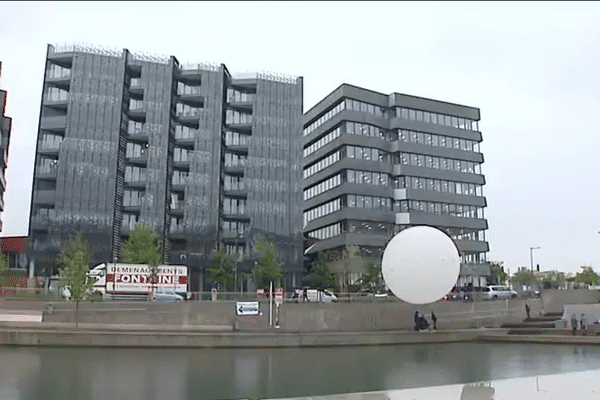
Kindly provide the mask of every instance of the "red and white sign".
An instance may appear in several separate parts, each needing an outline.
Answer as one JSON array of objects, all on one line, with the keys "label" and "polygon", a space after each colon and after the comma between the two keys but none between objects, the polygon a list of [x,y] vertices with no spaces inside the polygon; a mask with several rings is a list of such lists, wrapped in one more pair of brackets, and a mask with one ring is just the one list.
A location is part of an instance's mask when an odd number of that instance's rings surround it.
[{"label": "red and white sign", "polygon": [[[122,264],[107,264],[106,287],[107,292],[125,292],[148,293],[150,285],[150,268],[144,265]],[[187,292],[188,279],[186,266],[159,266],[157,275],[156,288],[167,288],[176,292]]]},{"label": "red and white sign", "polygon": [[284,292],[284,288],[282,287],[277,287],[279,288],[275,288],[275,300],[276,304],[282,304],[283,302]]}]

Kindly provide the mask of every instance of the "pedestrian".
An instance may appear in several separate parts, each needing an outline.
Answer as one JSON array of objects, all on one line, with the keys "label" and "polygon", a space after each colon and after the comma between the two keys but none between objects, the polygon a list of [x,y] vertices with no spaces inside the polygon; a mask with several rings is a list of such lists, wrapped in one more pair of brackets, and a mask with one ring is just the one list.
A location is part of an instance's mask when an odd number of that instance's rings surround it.
[{"label": "pedestrian", "polygon": [[302,302],[303,304],[306,299],[306,302],[310,302],[309,301],[307,294],[307,288],[305,288],[304,287],[303,292]]},{"label": "pedestrian", "polygon": [[582,335],[585,335],[586,333],[587,323],[587,319],[585,316],[585,314],[581,314],[580,325],[580,329],[582,333]]},{"label": "pedestrian", "polygon": [[575,313],[573,313],[571,317],[571,323],[572,331],[572,335],[576,335],[577,327],[577,319]]},{"label": "pedestrian", "polygon": [[434,330],[438,329],[436,327],[437,318],[433,311],[431,313],[431,317],[433,324],[433,328]]},{"label": "pedestrian", "polygon": [[530,319],[530,308],[528,304],[525,304],[526,313],[527,317],[527,321],[528,320]]},{"label": "pedestrian", "polygon": [[418,311],[415,311],[414,317],[414,321],[415,325],[414,329],[418,331],[419,323],[419,315]]}]

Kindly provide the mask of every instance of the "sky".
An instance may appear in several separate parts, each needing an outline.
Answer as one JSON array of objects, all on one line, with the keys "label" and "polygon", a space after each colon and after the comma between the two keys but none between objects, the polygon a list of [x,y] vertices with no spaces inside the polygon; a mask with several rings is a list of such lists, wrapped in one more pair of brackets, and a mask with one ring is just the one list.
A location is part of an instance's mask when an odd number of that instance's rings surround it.
[{"label": "sky", "polygon": [[6,115],[13,118],[1,236],[27,235],[36,140],[47,44],[77,43],[178,57],[179,62],[205,61],[225,64],[231,72],[268,71],[304,77],[304,111],[309,109],[343,82],[387,94],[395,92],[477,107],[481,110],[482,151],[485,161],[482,167],[486,180],[489,260],[503,263],[512,275],[520,267],[530,267],[530,254],[541,269],[577,273],[584,264],[600,272],[600,130],[600,2],[114,2],[0,2],[0,60],[2,64],[1,88],[8,91]]}]

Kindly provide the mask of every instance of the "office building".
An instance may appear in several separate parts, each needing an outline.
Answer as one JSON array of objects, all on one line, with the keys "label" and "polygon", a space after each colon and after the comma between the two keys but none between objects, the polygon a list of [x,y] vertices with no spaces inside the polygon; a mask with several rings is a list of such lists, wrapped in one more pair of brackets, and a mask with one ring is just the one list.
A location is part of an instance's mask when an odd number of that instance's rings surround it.
[{"label": "office building", "polygon": [[[5,115],[7,99],[7,92],[0,89],[0,213],[2,213],[4,209],[4,193],[6,189],[6,182],[5,175],[7,166],[11,129],[12,119]],[[0,61],[0,79],[2,75],[2,64]],[[0,219],[0,233],[2,230],[2,223]]]},{"label": "office building", "polygon": [[219,241],[236,258],[236,272],[252,268],[250,253],[253,240],[259,232],[276,244],[283,258],[287,285],[292,285],[302,271],[301,162],[302,78],[266,73],[232,75],[225,65],[202,63],[182,64],[174,57],[157,56],[85,46],[48,46],[47,52],[34,175],[29,234],[36,274],[46,276],[56,273],[56,257],[68,234],[83,232],[93,244],[93,263],[119,260],[123,242],[138,223],[150,224],[163,242],[163,257],[166,263],[187,265],[192,272],[191,290],[210,290],[206,275],[211,251]]},{"label": "office building", "polygon": [[456,242],[462,259],[459,285],[484,286],[490,271],[485,256],[489,249],[485,237],[488,225],[483,212],[486,205],[483,189],[486,180],[480,169],[484,159],[479,147],[482,137],[478,127],[480,109],[396,93],[386,95],[350,85],[343,84],[303,115],[303,224],[308,243],[306,253],[313,258],[318,252],[329,251],[331,259],[340,259],[346,246],[357,245],[363,260],[378,262],[387,243],[395,233],[414,225],[428,225],[442,229]]}]

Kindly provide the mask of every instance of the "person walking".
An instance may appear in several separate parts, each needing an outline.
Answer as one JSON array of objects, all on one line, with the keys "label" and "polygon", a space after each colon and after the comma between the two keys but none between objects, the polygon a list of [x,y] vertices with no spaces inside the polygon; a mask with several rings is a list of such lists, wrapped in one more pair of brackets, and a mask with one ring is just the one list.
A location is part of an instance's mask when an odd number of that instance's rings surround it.
[{"label": "person walking", "polygon": [[415,327],[414,329],[418,331],[419,325],[419,315],[418,311],[415,311],[414,318]]},{"label": "person walking", "polygon": [[527,321],[528,320],[530,319],[530,308],[528,304],[525,304],[526,313],[527,317]]},{"label": "person walking", "polygon": [[437,330],[436,326],[437,320],[437,318],[433,311],[431,313],[431,317],[433,324],[433,329],[436,330]]},{"label": "person walking", "polygon": [[587,319],[585,316],[585,314],[581,314],[580,324],[580,328],[582,335],[585,335],[586,333],[587,323]]},{"label": "person walking", "polygon": [[572,331],[572,335],[576,335],[577,327],[577,321],[578,323],[576,316],[574,312],[571,317],[571,323]]}]

